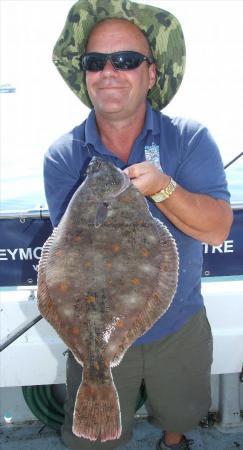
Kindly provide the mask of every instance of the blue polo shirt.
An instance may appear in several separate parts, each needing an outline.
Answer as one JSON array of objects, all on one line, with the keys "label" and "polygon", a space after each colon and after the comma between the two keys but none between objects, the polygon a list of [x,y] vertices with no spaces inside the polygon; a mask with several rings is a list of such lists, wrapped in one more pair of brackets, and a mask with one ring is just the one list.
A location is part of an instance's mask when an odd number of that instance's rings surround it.
[{"label": "blue polo shirt", "polygon": [[[230,198],[222,161],[216,144],[207,129],[197,122],[180,118],[171,118],[160,112],[155,112],[148,103],[143,130],[134,143],[127,165],[103,145],[100,139],[96,124],[94,110],[91,111],[86,121],[69,132],[52,144],[45,156],[44,165],[44,177],[46,197],[53,226],[57,226],[74,192],[84,179],[86,169],[93,155],[98,155],[109,160],[122,169],[128,166],[145,160],[145,148],[153,147],[159,149],[160,161],[162,170],[188,191],[208,195],[216,199],[222,199],[229,202]],[[149,206],[151,213],[166,225],[176,240],[180,260],[177,292],[169,309],[154,325],[149,331],[137,340],[135,344],[141,344],[151,342],[178,330],[203,306],[203,299],[201,294],[202,248],[201,242],[188,236],[174,226],[148,198]]]}]

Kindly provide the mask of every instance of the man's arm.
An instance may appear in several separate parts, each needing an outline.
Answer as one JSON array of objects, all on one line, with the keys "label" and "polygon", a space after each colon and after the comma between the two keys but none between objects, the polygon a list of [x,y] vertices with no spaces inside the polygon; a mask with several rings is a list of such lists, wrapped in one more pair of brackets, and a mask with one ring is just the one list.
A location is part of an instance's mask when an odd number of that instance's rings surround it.
[{"label": "man's arm", "polygon": [[[176,189],[170,197],[162,202],[155,204],[160,210],[175,226],[186,234],[200,241],[213,245],[219,245],[227,238],[233,219],[233,214],[230,206],[226,201],[214,199],[208,195],[193,193],[188,191],[177,185]],[[125,171],[133,183],[146,197],[154,194],[165,188],[168,184],[170,179],[169,176],[163,173],[152,164],[148,162],[144,162],[128,167]]]}]

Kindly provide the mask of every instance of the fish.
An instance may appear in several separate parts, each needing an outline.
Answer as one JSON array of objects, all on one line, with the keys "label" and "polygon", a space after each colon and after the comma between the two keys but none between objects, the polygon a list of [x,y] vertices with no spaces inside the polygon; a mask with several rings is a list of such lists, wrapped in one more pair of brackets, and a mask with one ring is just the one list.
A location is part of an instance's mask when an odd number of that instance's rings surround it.
[{"label": "fish", "polygon": [[85,179],[73,195],[59,224],[44,244],[39,264],[37,296],[39,311],[55,330],[83,368],[82,381],[78,389],[74,409],[72,430],[75,435],[94,441],[99,440],[103,442],[120,438],[122,428],[119,398],[112,376],[112,368],[119,364],[128,348],[154,324],[169,309],[177,288],[179,259],[176,242],[166,226],[159,220],[153,217],[149,209],[147,200],[134,185],[126,174],[111,162],[95,156],[91,160],[87,168]]}]

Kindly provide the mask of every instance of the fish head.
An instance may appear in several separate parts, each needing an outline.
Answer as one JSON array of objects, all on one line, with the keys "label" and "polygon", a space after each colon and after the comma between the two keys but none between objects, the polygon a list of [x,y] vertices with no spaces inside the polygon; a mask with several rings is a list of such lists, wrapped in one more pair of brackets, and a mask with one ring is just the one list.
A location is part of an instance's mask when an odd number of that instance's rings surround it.
[{"label": "fish head", "polygon": [[99,198],[103,200],[108,200],[116,197],[122,192],[127,189],[130,184],[130,180],[124,172],[109,161],[103,159],[98,157],[93,157],[90,162],[86,172],[88,185],[94,195]]}]

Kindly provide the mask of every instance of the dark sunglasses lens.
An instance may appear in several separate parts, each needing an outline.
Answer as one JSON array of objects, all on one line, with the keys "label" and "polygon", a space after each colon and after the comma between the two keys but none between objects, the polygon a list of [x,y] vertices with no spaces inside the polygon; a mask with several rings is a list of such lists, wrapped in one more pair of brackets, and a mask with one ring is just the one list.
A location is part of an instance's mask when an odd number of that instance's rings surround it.
[{"label": "dark sunglasses lens", "polygon": [[81,69],[85,71],[101,71],[103,70],[107,60],[110,59],[114,68],[117,70],[129,70],[136,69],[146,58],[142,55],[136,52],[130,51],[124,51],[120,52],[116,52],[112,54],[92,53],[81,56]]},{"label": "dark sunglasses lens", "polygon": [[120,52],[122,53],[113,54],[111,58],[113,64],[116,69],[121,70],[131,70],[136,68],[141,64],[143,60],[143,56],[136,53],[130,52]]},{"label": "dark sunglasses lens", "polygon": [[99,55],[95,54],[91,55],[92,54],[88,55],[84,55],[81,59],[81,66],[83,70],[94,71],[99,71],[103,70],[104,67],[106,62],[106,55],[99,54]]}]

